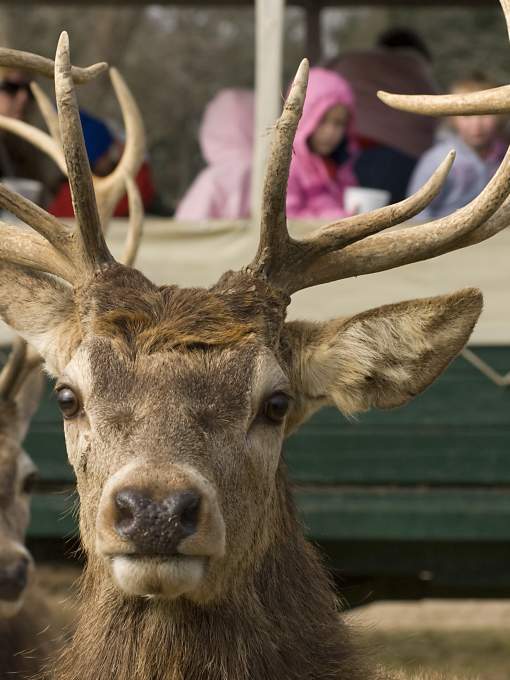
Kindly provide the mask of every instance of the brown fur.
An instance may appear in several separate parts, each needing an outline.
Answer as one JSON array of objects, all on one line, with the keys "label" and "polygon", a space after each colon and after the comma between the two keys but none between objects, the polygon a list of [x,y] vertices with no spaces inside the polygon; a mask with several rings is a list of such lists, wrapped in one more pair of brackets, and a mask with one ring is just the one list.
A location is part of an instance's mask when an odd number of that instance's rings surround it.
[{"label": "brown fur", "polygon": [[[57,378],[75,392],[82,408],[65,425],[68,454],[76,473],[80,498],[80,530],[88,564],[82,592],[81,616],[73,641],[48,677],[64,680],[306,680],[364,680],[379,678],[377,671],[368,669],[340,618],[335,594],[313,549],[304,540],[288,490],[285,467],[281,455],[284,437],[320,406],[333,403],[346,412],[402,404],[431,383],[466,342],[482,306],[480,293],[469,289],[453,295],[407,302],[322,324],[284,323],[287,298],[247,272],[228,273],[210,290],[158,288],[139,273],[116,264],[101,271],[75,294],[61,286],[63,296],[47,329],[31,329],[28,310],[8,309],[9,319],[22,318],[17,328],[48,353],[49,339],[59,348],[58,358],[50,352]],[[202,526],[198,525],[194,552],[185,552],[186,540],[182,541],[178,564],[186,555],[208,556],[204,573],[173,597],[158,597],[163,592],[160,565],[168,566],[173,560],[139,556],[116,529],[110,494],[118,482],[147,493],[170,493],[187,479],[191,488],[214,489],[205,499],[223,525],[224,549],[200,554]],[[37,316],[37,306],[54,307],[54,284],[32,288],[27,275],[14,279],[22,298],[33,294],[32,314]],[[274,422],[265,415],[264,405],[270,395],[284,391],[293,398],[286,422]],[[125,571],[119,576],[114,567],[125,552]],[[103,531],[106,548],[96,540]],[[8,277],[0,275],[0,293]]]},{"label": "brown fur", "polygon": [[248,574],[239,574],[240,581],[232,587],[226,599],[217,605],[201,606],[184,600],[170,603],[153,600],[125,601],[112,587],[100,564],[93,560],[88,565],[82,587],[80,625],[72,645],[57,662],[56,676],[61,680],[95,680],[100,677],[136,680],[328,680],[366,680],[370,673],[357,654],[348,629],[339,619],[339,608],[323,568],[313,548],[303,540],[301,528],[296,521],[293,503],[286,487],[286,473],[282,463],[278,476],[279,495],[277,499],[279,522],[273,544],[266,554],[258,556],[256,569]]},{"label": "brown fur", "polygon": [[[78,306],[83,310],[82,317],[91,318],[90,331],[97,335],[117,340],[136,352],[149,353],[171,349],[177,346],[203,345],[208,346],[222,345],[226,346],[241,342],[254,335],[268,337],[268,316],[281,316],[281,304],[278,296],[269,297],[267,288],[249,279],[239,279],[233,274],[234,282],[225,277],[225,283],[210,290],[200,289],[181,289],[176,286],[156,287],[140,274],[132,271],[127,279],[125,267],[112,267],[95,282],[85,288],[77,298]],[[273,300],[275,308],[269,312]]]},{"label": "brown fur", "polygon": [[54,631],[49,629],[51,614],[43,598],[35,585],[29,586],[25,598],[25,602],[19,613],[13,618],[4,620],[0,619],[0,680],[10,680],[15,677],[21,680],[28,680],[40,672],[57,648],[54,638]]}]

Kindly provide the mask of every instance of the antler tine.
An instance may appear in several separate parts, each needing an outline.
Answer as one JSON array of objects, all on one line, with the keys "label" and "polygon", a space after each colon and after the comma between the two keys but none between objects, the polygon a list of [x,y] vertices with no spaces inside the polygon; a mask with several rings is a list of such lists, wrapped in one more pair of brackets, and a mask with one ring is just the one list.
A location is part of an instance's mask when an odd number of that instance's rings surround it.
[{"label": "antler tine", "polygon": [[500,3],[502,7],[504,14],[507,26],[507,30],[510,40],[510,0],[500,0]]},{"label": "antler tine", "polygon": [[259,247],[257,254],[250,267],[254,272],[262,272],[266,275],[270,274],[271,267],[281,258],[281,254],[289,240],[287,228],[285,207],[286,199],[286,188],[292,154],[292,145],[298,124],[302,113],[306,92],[309,70],[308,60],[304,59],[299,66],[281,115],[275,126],[265,176],[262,195],[261,228]]},{"label": "antler tine", "polygon": [[37,234],[26,233],[15,227],[0,221],[0,260],[55,275],[72,284],[76,274],[76,266],[72,266],[72,262],[53,249],[46,240]]},{"label": "antler tine", "polygon": [[134,178],[143,162],[146,150],[145,130],[141,114],[136,102],[123,78],[115,68],[110,68],[110,76],[113,87],[121,109],[126,137],[126,142],[120,162],[109,176],[103,178],[95,177],[95,185],[99,212],[103,228],[105,228],[118,202],[124,193],[126,184],[126,178]]},{"label": "antler tine", "polygon": [[67,168],[67,172],[71,189],[74,209],[78,225],[77,235],[81,240],[81,252],[86,268],[94,270],[113,260],[105,242],[97,209],[91,173],[87,157],[72,78],[68,34],[64,32],[60,35],[55,62],[55,87],[62,142]]},{"label": "antler tine", "polygon": [[400,95],[380,91],[376,94],[384,103],[393,108],[408,112],[433,116],[456,115],[469,115],[500,114],[510,112],[510,85],[505,85],[500,87],[469,93],[437,95]]},{"label": "antler tine", "polygon": [[[426,183],[414,194],[398,203],[383,207],[366,213],[343,219],[320,228],[298,243],[301,247],[309,247],[308,257],[313,257],[339,249],[410,219],[422,211],[437,195],[443,187],[455,157],[455,153],[452,149]],[[304,266],[301,257],[299,267]]]},{"label": "antler tine", "polygon": [[27,345],[25,341],[18,336],[13,343],[13,347],[9,355],[6,363],[2,369],[0,375],[0,398],[6,400],[12,398],[20,374],[23,370],[27,351]]},{"label": "antler tine", "polygon": [[135,181],[130,177],[126,177],[125,184],[127,190],[129,207],[129,224],[128,231],[120,262],[127,266],[132,266],[136,258],[143,231],[144,210],[142,201],[138,187]]},{"label": "antler tine", "polygon": [[33,81],[30,85],[32,93],[37,103],[40,112],[45,122],[51,137],[60,149],[61,145],[60,129],[57,112],[49,98],[37,82]]},{"label": "antler tine", "polygon": [[58,142],[48,134],[37,128],[20,120],[8,117],[0,114],[0,128],[12,133],[24,139],[38,148],[52,159],[63,173],[67,174],[64,155]]},{"label": "antler tine", "polygon": [[427,259],[487,239],[508,225],[507,219],[510,206],[510,198],[508,194],[508,184],[510,180],[510,147],[497,172],[481,194],[463,208],[446,217],[391,233],[374,235],[338,251],[317,258],[300,274],[299,283],[292,291],[332,281],[385,270]]},{"label": "antler tine", "polygon": [[[55,64],[52,60],[32,53],[6,48],[0,48],[0,65],[12,68],[17,68],[37,73],[53,80],[55,69]],[[71,71],[71,75],[74,82],[78,84],[86,83],[95,78],[106,70],[109,65],[105,62],[101,62],[84,68],[72,66]]]},{"label": "antler tine", "polygon": [[71,233],[67,227],[54,217],[34,203],[20,195],[10,190],[7,186],[0,184],[0,206],[4,209],[12,213],[21,220],[25,222],[44,237],[55,249],[65,255],[69,251],[71,239]]}]

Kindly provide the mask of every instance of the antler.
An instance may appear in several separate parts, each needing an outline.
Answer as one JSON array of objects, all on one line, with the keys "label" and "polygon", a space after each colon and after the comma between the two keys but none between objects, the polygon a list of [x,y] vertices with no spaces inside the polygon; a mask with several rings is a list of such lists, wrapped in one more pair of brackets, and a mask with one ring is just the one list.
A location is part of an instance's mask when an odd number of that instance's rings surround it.
[{"label": "antler", "polygon": [[6,362],[0,372],[0,400],[8,401],[13,399],[24,382],[29,373],[38,366],[41,365],[43,360],[41,356],[19,336],[16,336],[10,353],[7,358]]},{"label": "antler", "polygon": [[286,224],[285,207],[286,186],[290,164],[292,143],[301,114],[305,98],[309,67],[307,60],[303,60],[299,67],[281,116],[275,127],[263,190],[263,205],[261,215],[261,235],[257,255],[249,267],[253,273],[272,280],[278,286],[290,293],[297,289],[291,281],[295,276],[300,277],[304,265],[323,255],[395,225],[419,213],[439,192],[446,178],[455,156],[452,150],[424,186],[412,196],[396,204],[376,210],[364,215],[355,216],[335,222],[320,229],[302,241],[293,240],[289,235]]},{"label": "antler", "polygon": [[[21,234],[19,229],[0,222],[1,245],[0,256],[15,263],[52,273],[72,283],[74,278],[83,276],[90,268],[94,269],[102,263],[112,261],[102,235],[97,229],[100,220],[96,206],[90,170],[83,142],[77,104],[72,84],[67,35],[62,34],[58,45],[55,77],[58,113],[41,89],[33,82],[33,91],[52,136],[20,121],[0,116],[0,126],[21,136],[50,155],[69,178],[73,195],[73,203],[78,221],[78,230],[71,232],[68,227],[36,205],[0,185],[0,204],[36,230],[40,234]],[[124,191],[128,192],[130,220],[122,262],[132,265],[141,239],[143,220],[143,208],[138,189],[132,178],[143,159],[145,146],[143,125],[138,108],[126,85],[119,74],[112,69],[111,78],[123,112],[128,138],[122,159],[115,171],[108,178],[96,178],[96,187],[105,225],[109,220],[114,208]],[[78,269],[73,263],[80,259]],[[91,256],[86,254],[92,245]],[[66,147],[66,154],[61,145]]]},{"label": "antler", "polygon": [[[406,220],[420,212],[440,191],[453,161],[453,151],[449,154],[430,179],[417,193],[403,201],[362,215],[345,218],[320,229],[301,241],[293,240],[288,233],[285,214],[285,190],[290,164],[292,143],[301,114],[306,91],[308,65],[305,60],[300,66],[281,115],[275,127],[263,191],[263,204],[260,242],[257,255],[248,268],[253,274],[261,276],[274,286],[288,294],[315,285],[354,276],[381,271],[433,257],[484,240],[497,233],[507,225],[510,214],[510,202],[508,187],[510,179],[510,148],[506,154],[497,172],[481,194],[463,208],[448,216],[420,225],[385,234],[379,233]],[[497,99],[500,110],[504,105],[501,100],[505,93],[510,94],[510,86],[498,89],[491,102]],[[415,110],[424,113],[428,111],[428,98],[423,98],[425,102],[423,109],[414,102]],[[463,112],[464,99],[458,105],[457,113]],[[486,93],[476,93],[479,103]],[[510,110],[510,100],[506,105],[506,110]],[[510,0],[503,1],[510,8]],[[483,105],[488,108],[487,99]]]},{"label": "antler", "polygon": [[79,249],[88,269],[93,271],[112,260],[102,232],[84,140],[78,110],[78,105],[72,81],[68,35],[64,32],[61,36],[58,44],[55,65],[55,88],[62,143],[71,190],[74,211],[79,227],[76,233],[76,239],[79,243]]},{"label": "antler", "polygon": [[[105,177],[92,176],[100,220],[104,230],[106,229],[118,202],[126,190],[127,179],[136,177],[145,155],[145,133],[142,118],[137,105],[123,78],[116,69],[110,68],[110,78],[120,106],[126,132],[126,142],[121,159],[111,174]],[[40,87],[35,82],[30,85],[36,101],[50,133],[48,134],[31,125],[19,120],[0,115],[0,127],[28,141],[54,160],[63,174],[68,175],[64,156],[57,113],[49,99]]]},{"label": "antler", "polygon": [[124,193],[129,180],[134,180],[144,160],[146,147],[144,126],[140,111],[126,83],[116,68],[110,68],[110,78],[122,112],[126,139],[122,156],[119,162],[111,174],[105,177],[95,177],[94,182],[102,225],[107,224],[113,213],[118,202]]},{"label": "antler", "polygon": [[0,373],[0,400],[7,400],[11,399],[16,390],[16,384],[25,364],[27,349],[27,343],[18,336],[14,341],[12,349],[3,368]]},{"label": "antler", "polygon": [[[0,65],[11,68],[22,69],[40,74],[51,79],[54,77],[55,65],[53,61],[35,54],[8,48],[0,48]],[[73,66],[71,69],[71,76],[74,82],[78,84],[85,83],[98,76],[108,68],[107,62],[102,62],[83,68]]]},{"label": "antler", "polygon": [[438,95],[401,95],[378,91],[377,96],[386,104],[394,108],[413,113],[419,113],[433,116],[456,115],[476,115],[508,113],[510,109],[510,85],[469,93]]},{"label": "antler", "polygon": [[128,197],[129,219],[130,219],[128,231],[120,261],[127,266],[132,266],[136,258],[142,235],[143,229],[144,213],[143,204],[137,184],[131,177],[126,177],[125,182]]},{"label": "antler", "polygon": [[[95,198],[92,179],[86,153],[71,70],[68,35],[63,32],[58,43],[55,64],[55,85],[59,126],[67,172],[69,179],[77,225],[73,230],[39,207],[0,184],[0,206],[10,211],[33,228],[37,234],[23,232],[16,228],[0,222],[0,259],[56,275],[73,285],[78,284],[98,270],[114,262],[104,239]],[[129,231],[126,255],[131,263],[140,240],[143,211],[137,189],[129,176],[123,175],[122,180],[127,187],[132,215]]]},{"label": "antler", "polygon": [[[140,111],[125,81],[116,68],[110,68],[109,73],[113,88],[120,105],[126,136],[126,141],[121,159],[113,171],[106,177],[93,176],[93,180],[101,223],[106,228],[118,202],[126,190],[127,178],[135,178],[144,159],[146,147],[144,127]],[[35,128],[11,119],[0,116],[0,126],[25,138],[51,157],[67,175],[57,117],[50,100],[36,83],[32,83],[31,87],[50,134],[48,135]]]}]

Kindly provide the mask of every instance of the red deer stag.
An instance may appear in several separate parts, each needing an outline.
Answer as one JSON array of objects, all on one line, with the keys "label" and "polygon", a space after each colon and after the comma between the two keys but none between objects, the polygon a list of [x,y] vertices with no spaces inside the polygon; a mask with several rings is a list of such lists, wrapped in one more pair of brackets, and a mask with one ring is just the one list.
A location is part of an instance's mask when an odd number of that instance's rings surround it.
[{"label": "red deer stag", "polygon": [[285,213],[285,190],[293,139],[305,97],[308,64],[301,65],[275,129],[263,193],[260,246],[247,268],[225,274],[211,289],[182,289],[174,285],[157,287],[139,272],[115,261],[104,240],[85,151],[71,75],[68,39],[64,32],[57,48],[55,79],[60,131],[78,224],[72,229],[0,186],[0,205],[8,204],[38,232],[13,235],[12,228],[1,224],[0,315],[39,349],[56,380],[56,397],[63,414],[68,454],[75,471],[81,504],[80,531],[87,558],[77,631],[50,676],[64,680],[365,680],[376,675],[364,666],[339,615],[334,591],[315,550],[306,542],[295,511],[282,454],[283,439],[320,406],[334,404],[347,415],[373,407],[388,408],[403,404],[427,387],[462,349],[482,309],[481,293],[470,288],[439,297],[403,302],[324,323],[284,321],[291,294],[308,286],[390,268],[431,257],[480,241],[505,227],[508,215],[509,153],[486,190],[466,208],[445,219],[387,234],[378,233],[418,213],[441,187],[452,161],[451,155],[417,194],[398,204],[328,225],[300,242],[288,236]]},{"label": "red deer stag", "polygon": [[52,641],[53,631],[49,630],[50,614],[34,583],[34,567],[32,558],[24,545],[25,533],[28,525],[30,495],[35,475],[35,466],[21,446],[31,419],[38,405],[43,383],[39,357],[26,353],[26,342],[18,339],[0,375],[0,678],[27,678],[40,670],[44,661],[53,647]]}]

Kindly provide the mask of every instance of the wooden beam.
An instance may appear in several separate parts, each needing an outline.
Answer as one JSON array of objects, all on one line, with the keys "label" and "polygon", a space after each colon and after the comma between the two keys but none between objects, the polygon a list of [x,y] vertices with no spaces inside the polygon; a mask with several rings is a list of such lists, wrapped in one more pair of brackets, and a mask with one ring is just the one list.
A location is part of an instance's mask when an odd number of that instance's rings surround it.
[{"label": "wooden beam", "polygon": [[306,16],[306,56],[312,65],[316,65],[321,61],[322,55],[321,17],[321,7],[318,3],[312,2],[305,8]]},{"label": "wooden beam", "polygon": [[282,64],[285,0],[256,0],[256,35],[255,86],[256,90],[255,101],[255,117],[254,154],[252,178],[252,215],[255,219],[259,215],[264,173],[270,139],[270,132],[281,110],[282,92]]},{"label": "wooden beam", "polygon": [[[287,0],[287,4],[293,6],[308,7],[314,5],[320,8],[325,7],[350,7],[354,8],[365,7],[398,6],[408,8],[421,8],[429,6],[444,7],[479,7],[496,8],[495,0],[448,0],[447,4],[445,0]],[[153,0],[0,0],[0,5],[20,7],[27,6],[76,6],[80,7],[131,6],[140,6],[153,4]],[[255,0],[159,0],[158,4],[163,5],[177,6],[183,8],[208,7],[212,8],[231,7],[248,7],[253,6]]]}]

